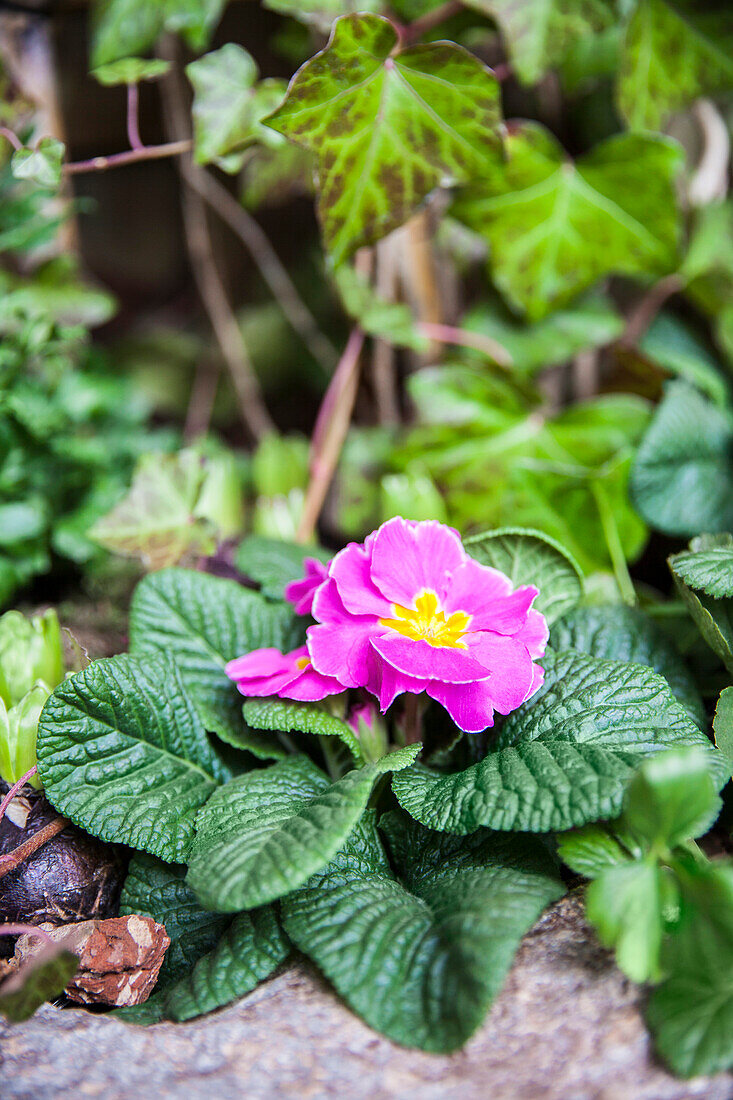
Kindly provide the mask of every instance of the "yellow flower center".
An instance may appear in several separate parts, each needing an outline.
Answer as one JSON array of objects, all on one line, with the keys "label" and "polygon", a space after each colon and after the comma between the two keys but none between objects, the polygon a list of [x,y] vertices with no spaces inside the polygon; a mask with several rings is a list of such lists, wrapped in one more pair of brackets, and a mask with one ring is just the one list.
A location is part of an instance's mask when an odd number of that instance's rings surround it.
[{"label": "yellow flower center", "polygon": [[436,647],[467,648],[462,639],[470,624],[471,616],[462,611],[456,611],[447,618],[444,612],[440,610],[437,595],[431,591],[425,591],[415,600],[415,610],[392,604],[394,618],[382,618],[379,623],[413,640],[423,640]]},{"label": "yellow flower center", "polygon": [[307,668],[311,663],[309,656],[302,656],[296,659],[295,665],[298,670],[303,670]]}]

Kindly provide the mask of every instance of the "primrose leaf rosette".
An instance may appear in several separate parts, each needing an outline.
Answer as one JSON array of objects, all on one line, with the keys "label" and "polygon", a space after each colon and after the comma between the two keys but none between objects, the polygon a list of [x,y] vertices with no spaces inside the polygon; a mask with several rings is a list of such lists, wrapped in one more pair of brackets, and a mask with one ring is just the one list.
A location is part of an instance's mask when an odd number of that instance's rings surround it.
[{"label": "primrose leaf rosette", "polygon": [[316,621],[308,630],[306,646],[284,655],[275,649],[260,649],[230,662],[226,671],[246,696],[272,695],[314,701],[350,688],[364,688],[377,698],[384,712],[401,693],[426,693],[442,705],[464,732],[478,732],[492,725],[494,713],[509,714],[536,692],[543,682],[543,669],[535,662],[545,651],[549,631],[544,617],[532,607],[539,590],[530,584],[513,589],[512,582],[499,570],[481,564],[467,554],[456,531],[434,521],[414,522],[397,517],[386,522],[361,544],[352,543],[334,557],[326,569],[307,564],[307,577],[290,585],[285,593],[301,614],[310,612]]}]

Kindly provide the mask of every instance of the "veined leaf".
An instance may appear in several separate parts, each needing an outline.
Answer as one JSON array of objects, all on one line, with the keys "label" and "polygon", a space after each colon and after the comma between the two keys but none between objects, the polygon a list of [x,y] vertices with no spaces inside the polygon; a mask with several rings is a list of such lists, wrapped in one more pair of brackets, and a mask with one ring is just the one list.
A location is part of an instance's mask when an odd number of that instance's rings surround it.
[{"label": "veined leaf", "polygon": [[684,382],[675,382],[669,386],[638,449],[631,477],[632,498],[639,512],[650,525],[668,534],[693,536],[703,531],[718,532],[733,529],[733,417],[728,409],[721,409]]},{"label": "veined leaf", "polygon": [[505,528],[476,535],[465,540],[464,544],[468,554],[484,565],[498,569],[509,577],[514,587],[531,584],[540,590],[534,605],[551,624],[579,602],[583,591],[582,573],[571,555],[555,540],[537,531],[518,528]]},{"label": "veined leaf", "polygon": [[[677,555],[673,555],[667,560],[675,580],[675,585],[705,641],[733,675],[733,598],[728,597],[718,598],[711,597],[704,592],[695,590],[677,573],[676,566]],[[728,546],[729,534],[720,535],[703,535],[691,541],[690,548],[693,553],[704,552],[721,547]]]},{"label": "veined leaf", "polygon": [[234,912],[268,903],[301,886],[315,872],[325,865],[344,843],[363,812],[381,769],[371,764],[348,773],[334,784],[305,756],[291,756],[266,769],[249,772],[228,783],[197,817],[197,835],[189,861],[188,881],[203,905],[221,912]]},{"label": "veined leaf", "polygon": [[294,731],[319,736],[335,736],[347,747],[355,762],[361,763],[365,760],[358,740],[349,726],[338,718],[316,705],[273,698],[256,698],[245,701],[243,711],[246,722],[255,730],[279,731],[287,733]]},{"label": "veined leaf", "polygon": [[366,815],[341,852],[300,890],[284,899],[282,906],[285,929],[296,945],[316,962],[347,1002],[368,1024],[399,1043],[434,1052],[446,1052],[460,1047],[479,1025],[495,995],[499,992],[520,940],[546,906],[563,893],[547,855],[534,840],[482,832],[466,840],[437,835],[389,814],[385,822],[400,877],[390,868],[371,815]]},{"label": "veined leaf", "polygon": [[59,811],[100,839],[141,849],[172,862],[184,862],[193,837],[196,812],[229,774],[214,752],[176,664],[150,652],[140,658],[124,655],[96,661],[58,686],[44,707],[38,727],[38,768],[48,799]]},{"label": "veined leaf", "polygon": [[292,80],[285,103],[267,121],[267,125],[314,152],[318,158],[319,210],[326,245],[336,266],[361,246],[373,243],[407,220],[431,191],[446,183],[464,181],[475,175],[484,162],[498,153],[500,116],[498,85],[492,73],[479,60],[451,42],[413,46],[394,54],[398,36],[392,24],[377,15],[359,14],[337,19],[328,46],[301,68]]},{"label": "veined leaf", "polygon": [[605,605],[601,606],[576,608],[555,624],[551,631],[550,644],[559,653],[571,648],[598,658],[625,661],[648,666],[665,678],[675,696],[699,727],[705,727],[705,712],[701,698],[693,677],[668,635],[651,617],[636,609],[620,605]]},{"label": "veined leaf", "polygon": [[733,598],[733,534],[723,533],[714,538],[708,537],[704,548],[694,549],[673,555],[674,573],[689,587],[716,599]]},{"label": "veined leaf", "polygon": [[571,651],[558,655],[549,653],[541,660],[546,672],[543,688],[504,721],[497,739],[484,759],[461,772],[442,775],[419,765],[393,778],[393,788],[400,803],[416,819],[429,827],[465,835],[481,826],[497,829],[544,831],[567,828],[618,816],[629,779],[643,758],[677,745],[695,745],[707,752],[715,782],[721,787],[726,777],[723,759],[674,699],[665,680],[646,667],[614,661],[605,661]]},{"label": "veined leaf", "polygon": [[223,931],[230,922],[230,917],[202,909],[185,881],[186,869],[183,865],[166,863],[146,853],[138,853],[132,857],[120,899],[120,915],[136,914],[149,916],[164,926],[171,941],[160,972],[158,985],[164,985],[188,974],[194,964],[205,954],[214,948]]},{"label": "veined leaf", "polygon": [[676,267],[680,223],[675,198],[675,179],[682,165],[681,148],[669,139],[653,135],[621,134],[608,139],[572,164],[554,137],[538,123],[513,123],[507,141],[508,160],[503,165],[488,165],[481,179],[475,182],[456,203],[456,215],[489,242],[492,279],[510,304],[536,321],[610,273],[638,276],[664,275]]},{"label": "veined leaf", "polygon": [[333,555],[319,546],[308,546],[260,536],[249,536],[243,540],[237,549],[235,557],[235,563],[240,572],[260,586],[261,594],[270,599],[284,600],[284,588],[292,581],[300,579],[304,574],[304,559],[311,556],[327,563]]},{"label": "veined leaf", "polygon": [[733,687],[728,687],[722,691],[717,703],[713,726],[716,745],[723,754],[728,762],[729,768],[733,770]]},{"label": "veined leaf", "polygon": [[147,654],[166,653],[176,662],[206,727],[237,747],[245,748],[263,758],[280,753],[274,740],[249,731],[242,718],[242,697],[223,671],[228,661],[258,648],[271,646],[285,650],[292,649],[296,639],[291,635],[293,618],[290,608],[269,603],[260,595],[243,588],[235,582],[194,571],[171,569],[144,578],[135,591],[130,612],[130,652],[142,658]]},{"label": "veined leaf", "polygon": [[707,10],[693,0],[639,0],[627,26],[622,53],[617,98],[620,111],[631,127],[638,129],[661,130],[671,114],[702,95],[713,95],[733,88],[733,28],[723,6],[718,12]]}]

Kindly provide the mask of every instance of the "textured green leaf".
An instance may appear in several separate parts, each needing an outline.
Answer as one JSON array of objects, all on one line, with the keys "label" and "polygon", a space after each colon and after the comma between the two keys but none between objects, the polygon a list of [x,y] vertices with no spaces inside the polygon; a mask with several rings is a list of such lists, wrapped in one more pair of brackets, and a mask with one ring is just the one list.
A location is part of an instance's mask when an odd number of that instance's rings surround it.
[{"label": "textured green leaf", "polygon": [[183,862],[193,837],[196,812],[229,774],[213,750],[178,669],[169,659],[149,653],[139,658],[123,655],[95,662],[62,683],[51,696],[43,710],[38,729],[38,768],[48,800],[61,812],[98,838],[147,851],[171,862]]},{"label": "textured green leaf", "polygon": [[263,0],[264,6],[278,13],[292,17],[326,34],[337,17],[358,12],[381,12],[385,5],[379,0]]},{"label": "textured green leaf", "polygon": [[618,103],[620,111],[631,127],[638,129],[661,130],[673,112],[702,95],[713,95],[733,88],[733,26],[723,4],[717,13],[693,0],[639,0],[626,29],[618,83]]},{"label": "textured green leaf", "polygon": [[572,164],[552,134],[535,122],[512,125],[507,141],[508,159],[504,165],[488,166],[482,178],[470,187],[456,205],[456,215],[487,240],[490,247],[489,261],[493,280],[508,302],[536,321],[606,275],[653,276],[667,273],[676,267],[679,225],[674,182],[682,163],[682,149],[672,140],[652,135],[624,134],[609,138]]},{"label": "textured green leaf", "polygon": [[123,58],[137,57],[146,53],[153,47],[162,33],[168,31],[182,34],[191,48],[197,52],[205,47],[220,17],[227,0],[139,0],[100,0],[94,6],[94,16],[92,42],[92,69],[118,61]]},{"label": "textured green leaf", "polygon": [[652,994],[647,1008],[647,1018],[654,1035],[658,1052],[677,1074],[685,1077],[714,1073],[733,1068],[733,867],[728,863],[717,863],[697,868],[685,877],[683,888],[683,912],[679,929],[666,943],[662,958],[668,976]]},{"label": "textured green leaf", "polygon": [[640,982],[659,979],[659,959],[664,929],[664,905],[668,898],[667,873],[652,858],[610,867],[591,883],[586,893],[586,912],[588,920],[593,924],[601,941],[605,946],[614,948],[618,965],[633,981]]},{"label": "textured green leaf", "polygon": [[65,147],[63,143],[55,138],[45,137],[40,140],[35,148],[21,148],[13,153],[11,161],[11,170],[14,177],[19,180],[27,180],[49,189],[55,189],[60,186]]},{"label": "textured green leaf", "polygon": [[174,981],[190,971],[193,965],[205,954],[214,948],[222,933],[230,922],[230,917],[202,909],[185,881],[186,869],[183,865],[165,863],[146,853],[138,853],[131,859],[120,899],[120,915],[134,914],[150,916],[157,922],[164,925],[171,942],[164,959],[159,978],[159,986]]},{"label": "textured green leaf", "polygon": [[500,570],[510,578],[514,587],[528,584],[535,585],[540,591],[534,605],[551,624],[579,602],[583,591],[582,575],[572,556],[555,540],[537,531],[514,528],[505,528],[480,534],[465,540],[465,548],[470,555],[482,564]]},{"label": "textured green leaf", "polygon": [[299,948],[316,962],[347,1002],[368,1024],[399,1043],[434,1052],[446,1052],[461,1046],[479,1025],[494,997],[500,990],[518,944],[547,904],[563,894],[562,885],[553,877],[549,857],[532,838],[507,837],[483,832],[467,840],[441,836],[388,815],[387,825],[399,877],[393,872],[370,816],[366,815],[344,849],[301,890],[286,897],[281,905],[286,932]]},{"label": "textured green leaf", "polygon": [[145,59],[128,57],[107,65],[102,66],[94,70],[91,75],[102,85],[109,86],[136,84],[143,81],[155,80],[166,74],[170,69],[170,62],[160,59]]},{"label": "textured green leaf", "polygon": [[[695,591],[677,574],[676,567],[677,555],[673,555],[667,560],[675,580],[675,585],[705,641],[724,663],[733,675],[733,598],[714,598],[701,591]],[[730,537],[727,533],[720,535],[704,535],[692,540],[690,547],[693,553],[706,552],[711,549],[727,545]]]},{"label": "textured green leaf", "polygon": [[285,95],[286,87],[282,80],[270,79],[257,83],[258,67],[251,55],[239,45],[231,42],[188,65],[186,71],[194,89],[193,114],[195,160],[200,164],[214,163],[230,172],[239,171],[243,162],[243,151],[256,140],[265,139],[271,143],[284,142],[273,131],[260,126],[260,121],[278,107]]},{"label": "textured green leaf", "polygon": [[197,834],[189,861],[188,881],[203,905],[225,913],[266,904],[301,886],[312,874],[326,864],[342,846],[362,814],[380,772],[374,764],[349,772],[333,785],[306,756],[292,756],[264,770],[252,771],[229,782],[207,805],[197,819]]},{"label": "textured green leaf", "polygon": [[626,661],[649,666],[665,678],[673,694],[699,726],[705,726],[705,710],[693,677],[669,636],[651,617],[636,609],[621,605],[603,605],[592,607],[575,608],[555,624],[551,631],[550,644],[559,652],[570,649],[588,653],[597,658]]},{"label": "textured green leaf", "polygon": [[720,409],[681,380],[669,386],[639,448],[632,472],[631,485],[632,498],[639,512],[650,525],[668,534],[692,536],[702,531],[720,532],[733,529],[733,417],[727,409]]},{"label": "textured green leaf", "polygon": [[0,986],[0,1013],[10,1022],[22,1022],[30,1018],[41,1004],[60,995],[78,969],[79,961],[77,955],[63,948],[62,944],[47,943],[33,956],[25,961],[18,970],[5,979]]},{"label": "textured green leaf", "polygon": [[348,749],[355,762],[359,763],[363,762],[363,754],[359,742],[350,727],[344,722],[320,707],[313,704],[293,702],[276,698],[257,698],[246,700],[243,710],[245,721],[256,730],[280,731],[286,733],[293,731],[319,736],[337,737]]},{"label": "textured green leaf", "polygon": [[703,592],[707,595],[717,599],[733,597],[733,535],[725,533],[721,535],[704,549],[682,552],[674,555],[674,573],[689,587]]},{"label": "textured green leaf", "polygon": [[556,67],[575,43],[587,37],[596,35],[609,27],[612,21],[611,12],[603,0],[521,0],[466,0],[467,5],[490,16],[497,21],[505,38],[514,69],[521,81],[532,85],[549,69]]},{"label": "textured green leaf", "polygon": [[362,245],[369,245],[406,221],[432,190],[448,181],[465,181],[498,152],[500,115],[498,85],[492,73],[477,59],[453,43],[419,45],[394,53],[398,34],[388,21],[376,15],[360,14],[337,19],[328,46],[295,74],[285,102],[266,124],[314,152],[318,158],[319,210],[325,241],[336,265]]},{"label": "textured green leaf", "polygon": [[400,803],[417,820],[430,827],[465,835],[481,826],[499,829],[542,831],[564,829],[619,815],[626,786],[634,770],[645,757],[677,745],[698,745],[709,753],[710,768],[719,787],[726,780],[722,758],[674,699],[666,682],[649,668],[615,661],[605,661],[572,651],[559,655],[548,654],[541,660],[546,672],[544,685],[535,696],[507,718],[485,759],[460,772],[442,775],[419,765],[393,777],[393,788]]},{"label": "textured green leaf", "polygon": [[130,611],[130,651],[137,656],[164,652],[174,659],[181,670],[186,684],[206,726],[229,743],[267,757],[270,749],[279,750],[274,741],[248,731],[242,717],[242,698],[223,670],[229,660],[261,647],[292,648],[292,614],[288,607],[270,604],[258,594],[247,590],[232,581],[194,571],[171,569],[146,577],[136,588]]},{"label": "textured green leaf", "polygon": [[722,691],[717,703],[713,726],[716,745],[723,754],[728,762],[729,769],[733,769],[733,687],[728,687]]},{"label": "textured green leaf", "polygon": [[285,587],[292,581],[300,579],[304,574],[304,560],[308,557],[313,557],[327,563],[332,555],[321,547],[291,543],[277,539],[254,536],[249,536],[238,546],[235,557],[235,563],[240,572],[259,585],[263,595],[270,599],[283,600]]}]

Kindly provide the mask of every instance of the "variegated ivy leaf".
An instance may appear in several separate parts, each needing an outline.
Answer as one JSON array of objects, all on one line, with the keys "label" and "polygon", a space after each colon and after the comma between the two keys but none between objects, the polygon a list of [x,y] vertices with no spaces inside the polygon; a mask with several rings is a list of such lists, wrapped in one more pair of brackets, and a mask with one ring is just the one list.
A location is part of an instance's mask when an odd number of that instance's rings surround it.
[{"label": "variegated ivy leaf", "polygon": [[465,0],[468,6],[488,15],[497,22],[507,43],[515,72],[523,83],[533,84],[548,70],[561,62],[570,48],[584,36],[593,35],[608,28],[612,22],[611,10],[603,0],[513,0]]},{"label": "variegated ivy leaf", "polygon": [[659,276],[675,269],[680,221],[675,198],[675,179],[682,163],[682,147],[664,137],[624,133],[604,141],[574,163],[567,159],[557,140],[537,122],[513,125],[507,141],[507,162],[488,166],[483,178],[470,189],[456,206],[458,217],[488,240],[493,280],[509,302],[535,321],[609,274]]},{"label": "variegated ivy leaf", "polygon": [[397,52],[397,32],[390,22],[376,15],[360,14],[337,19],[328,47],[305,64],[294,76],[284,103],[267,121],[267,125],[316,153],[319,182],[319,211],[325,242],[336,265],[361,246],[373,243],[407,220],[432,190],[442,184],[464,182],[476,175],[485,161],[495,159],[500,146],[500,110],[497,80],[481,62],[460,47],[449,43],[422,44]]}]

